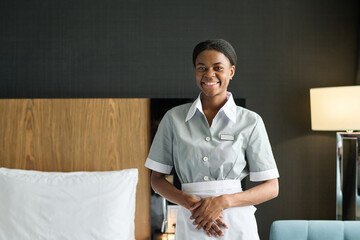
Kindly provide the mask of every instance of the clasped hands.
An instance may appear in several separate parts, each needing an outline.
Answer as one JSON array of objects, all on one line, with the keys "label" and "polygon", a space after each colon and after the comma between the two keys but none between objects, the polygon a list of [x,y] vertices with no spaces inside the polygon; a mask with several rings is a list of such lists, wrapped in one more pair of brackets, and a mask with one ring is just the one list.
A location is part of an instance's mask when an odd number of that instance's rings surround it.
[{"label": "clasped hands", "polygon": [[227,224],[222,220],[223,216],[222,217],[222,212],[225,208],[225,203],[222,197],[221,196],[217,197],[210,197],[201,199],[196,202],[189,209],[193,215],[189,218],[193,220],[193,224],[198,226],[195,228],[198,230],[203,228],[205,233],[210,236],[214,235],[217,237],[223,236],[225,234],[221,228],[228,228]]}]

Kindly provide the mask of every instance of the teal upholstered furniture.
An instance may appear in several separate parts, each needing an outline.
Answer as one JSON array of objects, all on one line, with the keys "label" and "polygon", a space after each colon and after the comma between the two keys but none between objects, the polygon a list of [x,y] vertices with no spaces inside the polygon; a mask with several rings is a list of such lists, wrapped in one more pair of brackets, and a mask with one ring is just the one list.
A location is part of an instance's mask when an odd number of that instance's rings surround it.
[{"label": "teal upholstered furniture", "polygon": [[281,221],[276,221],[271,225],[270,234],[270,240],[360,240],[360,221],[351,221],[319,220],[279,220]]}]

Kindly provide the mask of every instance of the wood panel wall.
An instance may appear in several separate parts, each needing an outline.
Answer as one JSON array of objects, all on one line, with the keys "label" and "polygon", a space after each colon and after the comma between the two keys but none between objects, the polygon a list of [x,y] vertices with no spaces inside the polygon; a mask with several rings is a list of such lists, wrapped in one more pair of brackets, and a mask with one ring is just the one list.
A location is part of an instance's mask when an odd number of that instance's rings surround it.
[{"label": "wood panel wall", "polygon": [[0,99],[0,167],[46,171],[98,171],[119,170],[129,168],[139,168],[139,180],[137,189],[136,212],[135,220],[136,228],[136,240],[150,239],[150,194],[149,171],[143,166],[148,153],[150,137],[150,99]]}]

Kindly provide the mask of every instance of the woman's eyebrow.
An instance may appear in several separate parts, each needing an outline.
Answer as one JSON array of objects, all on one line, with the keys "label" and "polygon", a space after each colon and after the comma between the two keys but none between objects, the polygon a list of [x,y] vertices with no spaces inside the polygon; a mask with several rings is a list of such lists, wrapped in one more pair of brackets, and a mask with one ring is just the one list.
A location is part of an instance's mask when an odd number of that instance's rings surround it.
[{"label": "woman's eyebrow", "polygon": [[[215,65],[224,64],[221,62],[217,62],[212,64],[214,66]],[[205,67],[205,64],[200,62],[196,64],[196,66],[199,65],[204,65]]]}]

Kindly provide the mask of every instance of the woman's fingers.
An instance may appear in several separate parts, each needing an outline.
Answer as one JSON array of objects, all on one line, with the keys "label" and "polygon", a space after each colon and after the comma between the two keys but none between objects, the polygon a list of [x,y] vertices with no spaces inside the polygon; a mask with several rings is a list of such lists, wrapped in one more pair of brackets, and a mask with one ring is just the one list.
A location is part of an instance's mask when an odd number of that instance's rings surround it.
[{"label": "woman's fingers", "polygon": [[221,236],[213,229],[211,229],[211,233],[217,237],[218,238]]},{"label": "woman's fingers", "polygon": [[214,225],[213,222],[211,222],[207,223],[204,227],[204,230],[207,231],[209,231],[212,227]]},{"label": "woman's fingers", "polygon": [[195,220],[193,221],[193,225],[198,225],[196,229],[204,228],[207,232],[210,229],[211,225],[215,223],[216,225],[216,219],[203,217],[204,216],[195,217]]},{"label": "woman's fingers", "polygon": [[201,206],[202,201],[201,200],[197,202],[188,209],[191,211],[193,211],[200,206]]},{"label": "woman's fingers", "polygon": [[203,228],[203,226],[204,224],[202,219],[197,219],[193,221],[193,225],[197,225],[196,230],[198,230],[202,228]]},{"label": "woman's fingers", "polygon": [[223,222],[220,224],[216,222],[206,223],[208,224],[203,224],[203,221],[198,224],[198,225],[194,220],[193,225],[197,225],[196,230],[203,228],[204,232],[208,234],[209,233],[210,233],[216,236],[224,236],[224,233],[222,229],[220,228],[223,227],[225,225],[227,229],[227,225]]},{"label": "woman's fingers", "polygon": [[194,204],[190,209],[192,209],[191,214],[192,212],[192,219],[196,219],[196,222],[200,222],[198,220],[199,218],[203,219],[206,223],[214,222],[220,216],[223,209],[220,198],[212,197],[207,197],[209,198],[204,198]]},{"label": "woman's fingers", "polygon": [[219,235],[223,236],[224,234],[223,230],[221,228],[218,224],[214,222],[210,227],[209,231],[211,229],[212,229]]},{"label": "woman's fingers", "polygon": [[224,228],[228,229],[228,227],[226,223],[221,219],[223,217],[221,216],[216,220],[218,226],[219,225],[220,227],[224,227]]},{"label": "woman's fingers", "polygon": [[[216,226],[215,229],[216,230],[218,231],[218,229],[221,230],[220,228],[227,228],[228,230],[228,225],[222,220],[223,216],[221,215],[214,221],[209,221],[203,218],[198,218],[193,221],[193,225],[197,225],[196,229],[198,230],[202,228],[206,231],[209,231],[212,226]],[[194,219],[193,217],[192,219]]]},{"label": "woman's fingers", "polygon": [[220,228],[226,226],[226,228],[228,228],[226,224],[221,220],[219,218],[220,222],[220,224],[218,221],[206,224],[203,224],[203,220],[202,222],[199,222],[199,224],[194,221],[193,224],[193,225],[197,225],[196,230],[203,228],[204,232],[209,236],[211,236],[213,235],[217,237],[224,236],[224,231]]},{"label": "woman's fingers", "polygon": [[[217,237],[224,236],[224,231],[220,228],[228,228],[227,224],[222,220],[223,216],[222,213],[218,214],[204,214],[204,206],[210,207],[208,205],[210,199],[202,199],[194,204],[190,209],[192,209],[192,216],[189,218],[193,220],[193,225],[195,226],[196,230],[200,230],[202,228],[207,235],[211,236],[213,235]],[[212,210],[213,209],[205,208],[211,210],[208,213],[215,213]],[[218,216],[217,218],[214,216]]]},{"label": "woman's fingers", "polygon": [[205,230],[205,232],[209,232],[210,233],[218,238],[221,236],[224,236],[224,232],[214,223],[208,231]]},{"label": "woman's fingers", "polygon": [[204,230],[205,233],[210,237],[213,235],[218,238],[221,236],[213,229],[208,230],[210,231],[206,231]]}]

